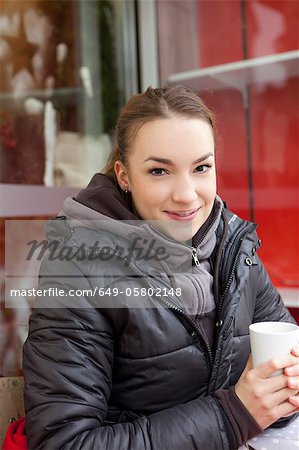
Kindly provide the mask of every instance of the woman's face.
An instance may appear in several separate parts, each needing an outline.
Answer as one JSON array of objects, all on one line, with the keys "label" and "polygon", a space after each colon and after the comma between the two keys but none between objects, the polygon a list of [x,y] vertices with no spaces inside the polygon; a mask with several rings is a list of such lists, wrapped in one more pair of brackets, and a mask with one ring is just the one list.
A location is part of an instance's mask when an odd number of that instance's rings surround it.
[{"label": "woman's face", "polygon": [[142,219],[160,221],[172,236],[180,240],[190,239],[207,219],[212,209],[216,193],[216,182],[214,144],[214,139],[210,125],[202,120],[176,117],[167,119],[158,119],[148,123],[141,127],[136,136],[129,154],[127,169],[118,161],[115,166],[115,171],[120,185],[123,189],[127,188],[131,192],[133,203],[137,213]]}]

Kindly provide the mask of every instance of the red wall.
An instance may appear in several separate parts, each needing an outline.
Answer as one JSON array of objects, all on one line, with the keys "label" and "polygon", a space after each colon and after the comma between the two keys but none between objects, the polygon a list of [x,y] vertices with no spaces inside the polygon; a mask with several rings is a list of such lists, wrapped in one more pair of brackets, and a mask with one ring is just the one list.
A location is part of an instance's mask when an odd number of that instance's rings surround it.
[{"label": "red wall", "polygon": [[[258,232],[263,242],[260,254],[276,286],[299,288],[299,179],[298,175],[299,123],[299,78],[290,78],[287,73],[279,82],[253,84],[248,87],[250,109],[249,118],[251,149],[253,211],[250,211],[249,198],[249,180],[248,149],[246,139],[246,116],[241,92],[234,89],[199,92],[214,109],[218,118],[220,139],[217,147],[219,193],[232,209],[245,219],[249,219],[251,213],[258,224]],[[253,0],[244,2],[244,11],[241,7],[241,1],[200,1],[198,3],[199,57],[201,68],[241,60],[245,57],[252,58],[293,50],[299,48],[299,1],[271,1]],[[285,66],[281,65],[281,70],[285,71]]]},{"label": "red wall", "polygon": [[242,25],[241,18],[241,2],[237,1],[204,1],[200,0],[198,3],[198,24],[200,49],[199,50],[199,59],[201,67],[211,66],[236,61],[242,60],[243,58],[241,29]]},{"label": "red wall", "polygon": [[298,30],[299,16],[299,2],[296,0],[280,0],[276,1],[268,0],[251,0],[245,2],[247,29],[248,58],[252,58],[257,57],[294,50],[298,48],[299,44],[299,34]]},{"label": "red wall", "polygon": [[299,123],[299,78],[288,80],[284,86],[263,86],[262,91],[258,85],[251,88],[252,107],[251,112],[253,159],[253,177],[255,212],[255,220],[259,225],[259,231],[265,244],[261,247],[261,255],[266,263],[269,273],[277,286],[294,287],[298,286],[299,256],[299,214],[298,207],[299,179],[298,175]]}]

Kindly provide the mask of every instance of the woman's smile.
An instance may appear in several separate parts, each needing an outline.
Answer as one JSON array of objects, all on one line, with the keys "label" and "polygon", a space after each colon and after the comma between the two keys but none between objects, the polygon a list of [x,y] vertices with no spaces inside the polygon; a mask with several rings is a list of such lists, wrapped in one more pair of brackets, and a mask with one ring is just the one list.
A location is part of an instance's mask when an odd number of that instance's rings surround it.
[{"label": "woman's smile", "polygon": [[194,209],[182,211],[165,211],[165,212],[169,218],[173,220],[184,221],[192,221],[195,217],[200,207]]}]

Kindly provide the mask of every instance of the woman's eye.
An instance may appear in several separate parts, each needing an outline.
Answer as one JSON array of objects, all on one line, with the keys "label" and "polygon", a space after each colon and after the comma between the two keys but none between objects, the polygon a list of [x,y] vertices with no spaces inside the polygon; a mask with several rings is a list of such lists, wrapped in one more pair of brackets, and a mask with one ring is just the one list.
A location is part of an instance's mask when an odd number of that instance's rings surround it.
[{"label": "woman's eye", "polygon": [[204,165],[200,165],[196,167],[195,171],[198,172],[206,172],[211,166],[206,164]]},{"label": "woman's eye", "polygon": [[156,169],[152,169],[148,172],[151,174],[156,176],[160,176],[165,174],[166,173],[165,169],[159,168],[154,168]]}]

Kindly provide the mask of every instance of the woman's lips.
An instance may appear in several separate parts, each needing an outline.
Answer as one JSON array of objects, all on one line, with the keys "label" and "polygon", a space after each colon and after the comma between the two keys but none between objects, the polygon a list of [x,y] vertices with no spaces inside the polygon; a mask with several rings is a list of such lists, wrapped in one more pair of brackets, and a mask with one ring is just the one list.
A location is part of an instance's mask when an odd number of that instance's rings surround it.
[{"label": "woman's lips", "polygon": [[165,211],[165,212],[171,219],[181,221],[188,221],[193,220],[200,208],[195,209],[186,211],[174,211],[176,212],[170,211]]}]

